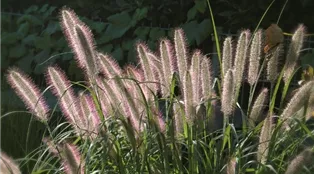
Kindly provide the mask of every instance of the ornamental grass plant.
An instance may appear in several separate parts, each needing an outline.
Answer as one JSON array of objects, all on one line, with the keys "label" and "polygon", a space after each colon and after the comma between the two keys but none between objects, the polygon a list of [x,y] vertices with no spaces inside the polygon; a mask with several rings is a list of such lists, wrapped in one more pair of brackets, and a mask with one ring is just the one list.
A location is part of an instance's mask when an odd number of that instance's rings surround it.
[{"label": "ornamental grass plant", "polygon": [[[194,173],[294,173],[294,171],[312,173],[314,169],[311,165],[313,149],[313,131],[310,127],[310,122],[313,116],[314,100],[314,81],[310,80],[299,86],[293,97],[288,98],[288,89],[296,71],[297,63],[306,31],[304,25],[299,25],[292,37],[288,50],[283,50],[282,43],[278,43],[267,52],[262,52],[265,46],[263,30],[251,31],[243,30],[238,38],[227,37],[223,44],[220,77],[214,76],[210,57],[206,56],[199,50],[189,50],[183,29],[176,28],[173,40],[162,38],[159,43],[159,50],[155,52],[149,49],[145,43],[139,41],[135,46],[138,57],[138,65],[127,65],[122,67],[109,55],[98,51],[91,31],[70,8],[63,8],[60,12],[60,21],[65,36],[74,54],[74,58],[86,76],[83,82],[72,82],[57,65],[48,66],[46,72],[47,89],[41,92],[31,78],[17,67],[13,67],[8,70],[6,76],[9,83],[25,104],[34,117],[46,127],[45,137],[42,138],[42,146],[16,162],[6,156],[1,157],[1,169],[18,173],[19,168],[34,160],[35,164],[27,173]],[[46,90],[51,90],[58,100],[58,104],[66,121],[56,126],[51,126],[50,119],[55,113],[55,106],[49,106],[43,96]],[[248,109],[243,110],[239,103],[240,89],[246,81],[250,86],[248,104]],[[264,70],[271,87],[256,90]],[[280,108],[274,106],[278,92],[282,92]],[[279,60],[284,60],[284,67],[278,67]],[[283,89],[279,88],[280,84],[284,85]]]}]

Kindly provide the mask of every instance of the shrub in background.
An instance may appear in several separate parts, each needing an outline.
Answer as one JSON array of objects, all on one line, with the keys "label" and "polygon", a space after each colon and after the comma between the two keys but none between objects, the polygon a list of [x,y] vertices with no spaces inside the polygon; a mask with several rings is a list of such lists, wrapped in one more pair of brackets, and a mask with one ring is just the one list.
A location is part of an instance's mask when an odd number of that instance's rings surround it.
[{"label": "shrub in background", "polygon": [[[44,146],[31,154],[33,158],[38,157],[33,171],[58,171],[62,170],[66,173],[88,173],[95,171],[102,173],[114,172],[187,173],[201,173],[241,172],[252,170],[259,172],[266,172],[270,170],[284,171],[287,164],[278,163],[277,154],[283,161],[287,161],[286,154],[294,154],[299,147],[295,146],[284,149],[280,145],[290,142],[289,137],[298,132],[295,120],[308,118],[313,104],[313,80],[301,86],[285,109],[276,114],[274,110],[274,102],[282,77],[288,88],[298,55],[301,49],[305,30],[301,24],[293,36],[287,56],[286,63],[279,76],[276,71],[269,71],[267,75],[273,79],[271,89],[264,88],[253,103],[253,97],[260,74],[265,68],[267,59],[262,59],[262,31],[255,32],[251,41],[251,33],[247,30],[243,31],[238,40],[234,57],[231,37],[227,38],[224,43],[221,78],[213,78],[210,60],[198,50],[190,53],[187,47],[186,40],[182,29],[175,29],[174,34],[174,45],[167,38],[160,41],[158,54],[153,53],[144,43],[137,43],[136,48],[140,66],[127,65],[123,69],[108,55],[98,51],[91,31],[76,15],[71,9],[63,8],[60,13],[63,31],[72,50],[78,65],[85,73],[85,82],[71,83],[61,69],[54,65],[47,68],[46,75],[49,86],[57,97],[61,110],[74,131],[60,131],[61,125],[52,130],[47,123],[54,112],[49,109],[41,93],[31,79],[17,68],[8,69],[7,79],[35,117],[46,125],[49,137],[44,140]],[[241,85],[246,78],[251,86],[248,111],[243,111],[237,103]],[[268,53],[269,61],[276,61],[280,55],[276,51],[282,48],[279,43]],[[77,93],[73,90],[74,85],[82,86],[86,89]],[[273,123],[274,114],[280,115],[280,122]],[[269,110],[265,113],[266,99],[270,97]],[[265,121],[256,127],[257,120],[264,116]],[[278,137],[283,132],[290,136]],[[261,127],[259,140],[254,139],[258,134]],[[38,151],[43,151],[43,155],[36,156]],[[248,68],[248,78],[244,75]],[[179,93],[174,92],[179,87]],[[213,87],[218,85],[217,91]],[[300,120],[296,122],[304,125]],[[307,137],[313,133],[309,131]],[[291,166],[297,163],[292,161]]]}]

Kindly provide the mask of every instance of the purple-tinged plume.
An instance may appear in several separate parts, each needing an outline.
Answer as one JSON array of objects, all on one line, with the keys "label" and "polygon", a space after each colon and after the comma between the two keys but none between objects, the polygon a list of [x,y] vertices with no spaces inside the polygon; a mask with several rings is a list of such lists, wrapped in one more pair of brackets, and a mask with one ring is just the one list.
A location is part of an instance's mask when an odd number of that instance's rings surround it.
[{"label": "purple-tinged plume", "polygon": [[150,59],[149,54],[150,52],[148,48],[143,44],[138,44],[137,49],[138,55],[140,60],[141,66],[144,72],[145,81],[149,82],[148,83],[147,85],[151,91],[152,89],[154,93],[155,92],[157,91],[156,86],[156,85],[152,83],[150,83],[154,81],[154,76],[153,71],[150,65],[149,60]]},{"label": "purple-tinged plume", "polygon": [[99,70],[96,56],[95,51],[95,42],[91,30],[81,21],[79,19],[73,10],[68,9],[64,7],[61,11],[61,25],[68,42],[74,53],[77,61],[81,68],[83,68],[87,73],[89,80],[93,79],[93,77],[97,74]]},{"label": "purple-tinged plume", "polygon": [[283,51],[283,44],[279,44],[275,49],[268,61],[267,64],[267,80],[272,81],[270,82],[275,82],[279,74],[278,71],[278,65],[279,59]]},{"label": "purple-tinged plume", "polygon": [[108,78],[112,78],[116,76],[120,76],[122,75],[122,71],[120,67],[116,61],[108,55],[105,55],[101,53],[97,53],[100,64],[100,71]]},{"label": "purple-tinged plume", "polygon": [[68,143],[65,143],[62,148],[63,153],[63,157],[62,159],[64,168],[66,173],[69,174],[84,174],[85,166],[85,164],[81,157],[80,153],[76,146]]},{"label": "purple-tinged plume", "polygon": [[16,68],[12,68],[8,70],[8,74],[6,75],[8,82],[17,94],[23,101],[27,107],[39,120],[43,121],[47,121],[48,119],[48,115],[49,109],[43,97],[38,88],[33,82],[30,77],[18,69]]},{"label": "purple-tinged plume", "polygon": [[289,164],[286,170],[285,174],[292,174],[301,173],[301,172],[304,167],[305,166],[310,167],[308,166],[312,165],[313,159],[313,150],[309,147],[307,147],[292,160]]},{"label": "purple-tinged plume", "polygon": [[13,159],[12,159],[3,152],[1,151],[0,165],[0,169],[1,173],[6,174],[21,174],[21,172],[18,166]]},{"label": "purple-tinged plume", "polygon": [[63,169],[66,174],[84,174],[85,168],[85,162],[84,162],[78,149],[75,145],[68,143],[55,144],[53,141],[47,138],[42,141],[48,146],[49,151],[54,155],[60,157],[61,157],[62,166],[65,168]]},{"label": "purple-tinged plume", "polygon": [[173,103],[173,110],[175,125],[175,131],[174,129],[176,137],[178,137],[183,134],[183,129],[184,131],[183,127],[185,123],[184,111],[183,107],[184,107],[180,102],[177,102]]},{"label": "purple-tinged plume", "polygon": [[198,104],[201,100],[201,94],[202,90],[201,85],[201,61],[203,57],[203,56],[199,50],[196,50],[193,55],[192,57],[190,70],[191,74],[191,78],[193,87],[193,100],[194,104]]},{"label": "purple-tinged plume", "polygon": [[201,75],[202,95],[203,101],[204,101],[210,98],[212,93],[212,76],[210,60],[205,56],[204,56],[202,60],[201,67]]},{"label": "purple-tinged plume", "polygon": [[[294,120],[290,118],[294,116],[295,116],[297,111],[298,111],[304,107],[304,106],[308,101],[310,96],[314,94],[314,90],[312,90],[312,89],[314,85],[314,81],[309,81],[311,82],[308,82],[298,89],[298,90],[291,99],[287,106],[283,111],[281,115],[282,120],[286,121],[284,123],[284,124],[287,130],[291,129],[287,126]],[[296,116],[295,118],[297,118]]]},{"label": "purple-tinged plume", "polygon": [[268,154],[269,150],[269,146],[272,135],[273,129],[274,129],[274,125],[272,123],[272,118],[271,116],[267,116],[264,121],[261,131],[260,135],[258,148],[257,153],[257,159],[260,163],[265,164],[267,161]]},{"label": "purple-tinged plume", "polygon": [[193,87],[192,82],[191,75],[189,71],[186,71],[186,72],[184,76],[183,86],[184,102],[185,111],[187,122],[187,123],[192,124],[194,120],[195,116],[195,110],[193,100]]},{"label": "purple-tinged plume", "polygon": [[297,60],[300,53],[301,47],[302,49],[305,33],[305,27],[302,25],[300,25],[293,35],[292,38],[287,55],[285,64],[284,69],[285,67],[283,78],[286,83],[295,70],[295,66],[297,65]]},{"label": "purple-tinged plume", "polygon": [[98,129],[100,122],[99,116],[96,109],[95,105],[91,96],[86,94],[80,93],[79,97],[81,110],[84,117],[84,122],[87,133],[93,137],[95,137],[98,133]]},{"label": "purple-tinged plume", "polygon": [[262,116],[263,112],[263,110],[265,107],[266,99],[267,101],[268,89],[266,88],[264,88],[261,93],[260,93],[256,99],[252,108],[251,111],[249,118],[254,122],[255,122]]},{"label": "purple-tinged plume", "polygon": [[153,74],[153,79],[155,80],[153,80],[156,90],[156,91],[161,90],[161,86],[164,86],[164,83],[165,81],[162,69],[162,67],[161,63],[160,58],[159,58],[155,55],[151,53],[148,53],[150,66],[151,67],[153,71],[152,70]]},{"label": "purple-tinged plume", "polygon": [[47,81],[52,87],[54,93],[59,99],[60,105],[62,110],[69,122],[75,126],[82,127],[84,127],[84,119],[80,109],[77,97],[75,95],[70,82],[66,77],[65,73],[57,67],[48,67],[47,74]]},{"label": "purple-tinged plume", "polygon": [[237,97],[241,86],[246,63],[248,51],[249,41],[250,36],[250,32],[248,30],[244,30],[246,31],[241,32],[239,39],[238,38],[236,53],[234,65],[234,80],[236,96],[235,100],[236,99],[237,101]]},{"label": "purple-tinged plume", "polygon": [[250,50],[249,64],[248,79],[249,84],[252,86],[258,79],[259,68],[262,50],[262,30],[258,30],[254,35],[251,45]]},{"label": "purple-tinged plume", "polygon": [[181,29],[176,29],[174,33],[174,39],[176,55],[177,62],[178,68],[179,76],[181,80],[181,82],[184,78],[185,74],[188,69],[188,58],[187,53],[188,53],[187,49],[185,36],[183,30]]},{"label": "purple-tinged plume", "polygon": [[221,101],[221,105],[222,105],[221,109],[225,116],[229,116],[233,113],[234,109],[235,102],[234,95],[234,88],[235,90],[234,83],[234,78],[233,74],[234,74],[232,69],[229,69],[225,75],[223,82],[222,92]]},{"label": "purple-tinged plume", "polygon": [[231,37],[227,37],[224,42],[223,45],[222,63],[222,67],[223,77],[226,74],[229,69],[233,67],[233,54],[232,39]]},{"label": "purple-tinged plume", "polygon": [[164,88],[162,88],[162,92],[163,96],[168,96],[170,93],[170,87],[172,78],[172,74],[177,71],[177,64],[175,56],[173,55],[172,46],[169,40],[163,39],[165,40],[161,40],[159,49],[161,58],[162,69],[163,79],[165,79],[164,84]]}]

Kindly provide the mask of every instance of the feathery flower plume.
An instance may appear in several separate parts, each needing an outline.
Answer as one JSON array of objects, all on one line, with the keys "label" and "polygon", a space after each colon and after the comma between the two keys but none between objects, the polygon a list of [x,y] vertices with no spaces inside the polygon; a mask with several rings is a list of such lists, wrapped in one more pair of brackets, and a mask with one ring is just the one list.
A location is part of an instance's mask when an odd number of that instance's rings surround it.
[{"label": "feathery flower plume", "polygon": [[131,122],[133,127],[139,132],[141,132],[143,129],[143,120],[146,118],[142,118],[138,109],[139,109],[136,105],[131,95],[126,89],[121,79],[117,78],[114,79],[114,87],[115,92],[117,92],[121,94],[122,104],[125,116],[130,119]]},{"label": "feathery flower plume", "polygon": [[143,70],[135,67],[136,66],[131,65],[127,65],[124,69],[129,77],[131,77],[135,79],[140,82],[144,81],[145,80],[143,71],[141,71]]},{"label": "feathery flower plume", "polygon": [[193,88],[193,102],[196,104],[200,102],[202,97],[201,94],[202,90],[201,83],[201,61],[203,57],[203,56],[199,50],[196,50],[193,55],[192,57],[190,70],[192,82]]},{"label": "feathery flower plume", "polygon": [[162,115],[161,111],[156,108],[152,108],[153,114],[153,118],[160,132],[165,133],[166,129],[166,125]]},{"label": "feathery flower plume", "polygon": [[269,149],[269,145],[272,134],[273,128],[272,122],[272,118],[271,116],[267,116],[265,119],[261,130],[259,142],[257,153],[257,159],[260,163],[264,164],[268,161],[267,160]]},{"label": "feathery flower plume", "polygon": [[184,116],[184,110],[182,104],[180,102],[176,102],[174,103],[173,104],[173,110],[175,125],[174,123],[175,127],[175,133],[176,137],[178,137],[183,134],[183,130],[184,120],[185,119]]},{"label": "feathery flower plume", "polygon": [[65,143],[55,144],[52,140],[48,138],[44,138],[43,141],[47,146],[50,152],[55,156],[61,157],[62,166],[64,167],[64,172],[67,174],[84,174],[85,166],[85,162],[84,162],[78,149],[77,146],[74,145],[69,143]]},{"label": "feathery flower plume", "polygon": [[225,75],[223,82],[222,92],[221,101],[221,111],[223,112],[225,116],[230,116],[233,112],[235,103],[234,96],[234,82],[235,80],[233,74],[233,70],[231,69],[229,69]]},{"label": "feathery flower plume", "polygon": [[262,47],[261,49],[262,41],[262,30],[258,30],[254,35],[251,46],[250,50],[249,67],[248,77],[248,81],[251,86],[255,83],[256,83],[259,70],[260,61],[261,57]]},{"label": "feathery flower plume", "polygon": [[184,77],[185,77],[186,72],[188,69],[188,59],[187,55],[188,51],[187,50],[186,41],[184,33],[182,29],[176,29],[174,33],[174,39],[176,55],[177,62],[179,75],[180,79],[181,82]]},{"label": "feathery flower plume", "polygon": [[307,148],[304,150],[293,159],[288,166],[286,171],[285,174],[294,174],[299,173],[301,172],[304,165],[308,165],[311,164],[313,157],[313,153],[311,149],[309,148]]},{"label": "feathery flower plume", "polygon": [[9,157],[3,152],[1,151],[0,165],[1,173],[6,174],[21,174],[21,172],[18,166],[14,161],[14,160]]},{"label": "feathery flower plume", "polygon": [[[74,34],[74,30],[75,26],[76,25],[81,22],[78,17],[73,10],[70,9],[64,6],[60,12],[60,21],[62,29],[65,35],[68,42],[72,45],[72,42],[76,39]],[[81,63],[80,60],[79,63]]]},{"label": "feathery flower plume", "polygon": [[161,63],[160,58],[157,58],[154,54],[150,53],[148,53],[150,66],[152,68],[153,76],[153,80],[156,90],[156,92],[162,89],[160,88],[163,87],[166,85],[164,83],[165,81],[162,69],[162,67]]},{"label": "feathery flower plume", "polygon": [[141,66],[144,72],[144,76],[146,81],[148,81],[148,82],[147,86],[151,89],[149,90],[157,91],[156,87],[155,85],[151,83],[152,81],[153,83],[154,79],[153,71],[150,66],[149,59],[150,58],[148,54],[150,53],[150,52],[147,47],[143,44],[138,44],[137,49],[138,55],[140,60]]},{"label": "feathery flower plume", "polygon": [[46,75],[48,84],[52,86],[53,92],[59,99],[60,101],[60,105],[62,110],[69,122],[75,126],[82,127],[84,127],[84,119],[80,109],[77,97],[75,96],[69,80],[67,79],[65,74],[60,68],[56,67],[48,67],[47,73]]},{"label": "feathery flower plume", "polygon": [[62,158],[64,169],[65,167],[65,172],[68,174],[84,174],[85,166],[85,165],[84,161],[82,161],[80,153],[76,146],[68,143],[65,143],[62,148],[63,156],[63,160]]},{"label": "feathery flower plume", "polygon": [[235,72],[234,73],[234,82],[236,95],[235,96],[237,97],[241,86],[243,77],[244,69],[246,64],[248,48],[249,44],[249,40],[250,34],[249,30],[244,30],[246,31],[241,32],[240,36],[238,40],[236,52],[234,67],[233,68]]},{"label": "feathery flower plume", "polygon": [[192,82],[191,75],[189,71],[186,71],[185,75],[184,76],[183,86],[184,102],[185,111],[187,122],[187,123],[192,124],[195,117],[195,113],[193,99],[193,87]]},{"label": "feathery flower plume", "polygon": [[69,44],[75,55],[75,57],[80,67],[87,71],[89,78],[95,77],[93,76],[98,73],[98,65],[95,53],[95,42],[93,38],[93,35],[89,28],[78,18],[74,11],[67,8],[63,8],[60,15],[62,28],[65,35]]},{"label": "feathery flower plume", "polygon": [[97,85],[99,89],[99,97],[101,105],[103,112],[105,111],[104,115],[113,114],[115,113],[116,109],[119,109],[117,108],[121,107],[121,98],[119,92],[116,92],[113,80],[108,80],[97,77],[96,80]]},{"label": "feathery flower plume", "polygon": [[226,174],[236,174],[236,172],[237,162],[236,157],[233,157],[230,159],[229,160],[226,167]]},{"label": "feathery flower plume", "polygon": [[307,120],[314,117],[314,88],[312,91],[312,94],[309,98],[307,111],[306,116],[306,120]]},{"label": "feathery flower plume", "polygon": [[90,134],[95,137],[95,136],[98,132],[98,129],[97,129],[100,123],[99,115],[97,114],[97,110],[95,105],[93,101],[91,96],[83,93],[80,93],[79,96],[80,106],[85,119],[86,128],[89,134]]},{"label": "feathery flower plume", "polygon": [[204,101],[210,98],[211,97],[212,89],[212,76],[210,60],[205,56],[204,56],[202,60],[201,67],[201,76],[202,96]]},{"label": "feathery flower plume", "polygon": [[[136,101],[146,100],[146,98],[149,97],[145,94],[147,94],[151,91],[148,90],[146,85],[142,83],[138,84],[135,83],[135,82],[128,81],[128,88],[132,88],[133,95]],[[143,73],[142,69],[137,68],[133,67],[135,66],[129,65],[124,68],[128,76],[128,77],[133,78],[139,82],[141,82],[145,81],[144,77],[144,73]],[[143,91],[145,98],[144,100],[142,94]],[[138,88],[137,84],[138,85],[140,86]],[[142,93],[141,91],[142,90]]]},{"label": "feathery flower plume", "polygon": [[264,88],[260,94],[259,94],[254,103],[251,111],[250,116],[249,118],[254,122],[256,122],[260,117],[262,113],[263,115],[263,112],[262,112],[265,107],[265,103],[267,98],[268,93],[268,89],[266,88]]},{"label": "feathery flower plume", "polygon": [[273,82],[277,79],[278,75],[278,65],[279,57],[281,56],[283,49],[283,44],[279,44],[275,49],[268,61],[267,64],[267,80],[268,80],[272,82]]},{"label": "feathery flower plume", "polygon": [[291,123],[292,119],[288,119],[291,117],[304,106],[307,101],[308,103],[309,96],[313,95],[314,91],[310,89],[312,89],[314,85],[314,81],[309,81],[311,82],[308,82],[298,89],[298,90],[291,99],[287,106],[284,110],[281,115],[282,120],[287,121],[285,122],[286,128],[287,129],[289,129],[288,126]]},{"label": "feathery flower plume", "polygon": [[303,45],[303,43],[305,32],[305,28],[303,25],[299,25],[299,26],[295,33],[293,34],[292,38],[287,55],[285,64],[284,69],[285,67],[283,78],[286,83],[289,78],[290,78],[292,74],[295,69],[296,63],[297,65],[297,60],[300,53],[300,51]]},{"label": "feathery flower plume", "polygon": [[38,88],[33,82],[30,77],[21,71],[17,68],[10,68],[7,75],[6,75],[8,82],[17,94],[22,100],[30,111],[40,120],[43,121],[47,121],[48,119],[48,115],[49,109],[47,104],[40,92]]},{"label": "feathery flower plume", "polygon": [[109,78],[113,78],[113,77],[118,75],[118,76],[122,75],[122,71],[120,67],[116,61],[108,55],[105,55],[101,53],[97,53],[100,64],[100,70],[105,76],[105,77]]},{"label": "feathery flower plume", "polygon": [[164,86],[165,84],[165,88],[161,88],[165,91],[162,91],[163,96],[168,96],[170,93],[170,86],[172,78],[172,74],[176,71],[177,71],[175,56],[173,55],[172,46],[169,40],[163,39],[165,40],[161,40],[160,45],[159,52],[160,50],[161,61],[163,78],[165,79]]},{"label": "feathery flower plume", "polygon": [[232,43],[232,39],[231,37],[227,37],[224,42],[223,45],[222,63],[222,69],[223,75],[225,75],[229,69],[233,67],[233,56]]},{"label": "feathery flower plume", "polygon": [[85,60],[85,66],[88,76],[89,76],[89,80],[94,79],[95,75],[99,73],[98,62],[97,55],[96,57],[95,50],[95,43],[92,32],[91,31],[85,24],[78,24],[75,26],[75,30],[74,34],[76,34],[77,40],[77,41],[72,42],[74,43],[73,48],[72,48],[77,57],[81,57],[77,60]]}]

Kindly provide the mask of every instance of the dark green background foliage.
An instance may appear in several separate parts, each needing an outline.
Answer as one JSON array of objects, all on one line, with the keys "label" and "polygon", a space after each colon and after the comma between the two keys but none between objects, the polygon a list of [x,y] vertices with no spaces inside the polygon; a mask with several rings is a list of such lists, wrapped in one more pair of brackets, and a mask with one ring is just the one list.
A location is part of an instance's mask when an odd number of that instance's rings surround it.
[{"label": "dark green background foliage", "polygon": [[[3,0],[1,10],[2,31],[1,36],[2,108],[2,114],[13,110],[26,110],[2,77],[9,66],[17,66],[22,70],[31,75],[37,85],[45,88],[46,84],[43,79],[43,74],[47,65],[57,64],[64,70],[72,81],[83,80],[81,72],[77,67],[72,54],[61,31],[58,19],[58,13],[61,7],[65,5],[73,9],[92,30],[96,40],[98,50],[110,54],[122,65],[131,62],[136,62],[135,48],[134,44],[139,41],[145,41],[150,48],[155,51],[160,38],[172,36],[174,27],[182,27],[186,34],[191,49],[198,48],[205,53],[216,52],[213,48],[212,36],[213,30],[206,0],[84,0],[75,0],[71,1],[57,0],[51,1],[49,5],[43,0],[22,1],[18,0]],[[219,33],[236,33],[241,29],[247,28],[254,30],[263,14],[272,0],[212,0],[211,3]],[[299,23],[303,23],[307,28],[308,33],[314,33],[314,0],[292,0],[287,3],[278,25],[286,32],[292,33]],[[20,126],[28,126],[28,118],[25,119],[25,123],[20,123],[20,115],[13,114],[1,119],[2,145],[5,152],[14,157],[22,157],[26,151],[25,144],[26,140],[20,138],[22,130],[24,136],[25,130]],[[261,25],[262,28],[267,28],[271,23],[275,23],[284,4],[285,0],[277,0],[268,12]],[[306,54],[305,59],[301,59],[303,63],[314,64],[313,51]],[[54,99],[47,94],[49,104],[55,104]],[[37,133],[31,136],[41,136],[41,129],[37,129]],[[29,145],[30,150],[37,145]],[[36,139],[39,137],[30,137]]]}]

